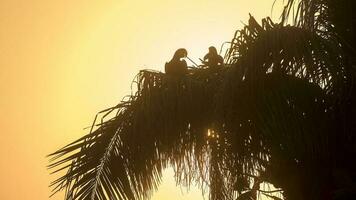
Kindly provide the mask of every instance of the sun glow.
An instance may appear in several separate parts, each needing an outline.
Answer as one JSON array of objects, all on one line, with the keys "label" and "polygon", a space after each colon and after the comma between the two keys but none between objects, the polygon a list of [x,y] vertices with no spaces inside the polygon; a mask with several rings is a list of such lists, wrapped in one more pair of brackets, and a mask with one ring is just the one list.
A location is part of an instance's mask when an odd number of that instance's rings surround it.
[{"label": "sun glow", "polygon": [[[137,0],[75,1],[56,1],[34,0],[29,1],[9,0],[0,2],[0,40],[1,92],[0,105],[3,114],[0,123],[2,130],[0,145],[1,158],[0,175],[2,177],[0,199],[12,200],[23,199],[34,199],[41,200],[48,199],[50,192],[48,185],[55,177],[46,170],[47,160],[46,155],[87,133],[83,128],[89,125],[96,112],[116,104],[125,95],[130,93],[130,85],[134,76],[140,69],[149,68],[162,71],[165,62],[171,58],[175,50],[182,47],[188,49],[188,56],[197,62],[207,51],[209,46],[215,46],[219,49],[222,43],[231,39],[236,29],[241,28],[248,18],[248,12],[252,13],[258,19],[270,15],[274,0],[226,0],[222,1],[198,0],[169,1],[161,0],[141,1]],[[156,200],[171,199],[202,199],[201,192],[193,187],[188,196],[180,196],[180,190],[172,180],[172,172],[168,171],[162,185],[152,199]],[[63,194],[58,194],[51,199],[63,199]]]}]

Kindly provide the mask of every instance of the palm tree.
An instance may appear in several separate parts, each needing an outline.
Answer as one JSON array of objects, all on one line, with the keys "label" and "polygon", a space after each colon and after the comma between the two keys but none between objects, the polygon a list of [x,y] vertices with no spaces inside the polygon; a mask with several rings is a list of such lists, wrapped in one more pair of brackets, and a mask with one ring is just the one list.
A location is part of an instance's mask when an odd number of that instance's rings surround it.
[{"label": "palm tree", "polygon": [[[135,77],[136,93],[117,105],[98,113],[88,134],[52,154],[50,167],[56,172],[68,171],[51,184],[55,192],[66,190],[65,199],[148,199],[160,183],[163,170],[170,166],[174,168],[177,184],[188,185],[199,181],[201,188],[209,188],[209,199],[257,199],[260,194],[275,199],[281,199],[275,194],[281,191],[284,199],[350,199],[355,195],[356,139],[356,100],[355,79],[356,19],[353,14],[356,4],[353,0],[289,0],[282,14],[281,23],[273,23],[268,17],[259,24],[251,17],[244,29],[237,31],[225,56],[226,67],[218,69],[191,69],[186,77],[179,78],[168,76],[159,72],[143,70]],[[280,189],[273,191],[261,188],[262,183],[269,183]]]}]

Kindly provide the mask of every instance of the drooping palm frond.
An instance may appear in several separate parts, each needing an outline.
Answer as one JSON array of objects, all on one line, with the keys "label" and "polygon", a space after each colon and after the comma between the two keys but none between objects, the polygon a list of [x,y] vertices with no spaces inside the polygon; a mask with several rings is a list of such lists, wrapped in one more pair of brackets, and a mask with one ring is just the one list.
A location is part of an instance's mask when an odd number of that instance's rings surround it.
[{"label": "drooping palm frond", "polygon": [[[336,138],[341,123],[332,123],[338,115],[339,105],[348,90],[346,86],[352,78],[344,66],[344,53],[341,49],[338,41],[328,39],[311,30],[274,23],[268,18],[260,25],[251,17],[248,25],[241,31],[237,32],[225,59],[227,66],[216,70],[210,69],[191,69],[186,77],[175,77],[152,71],[141,71],[135,80],[137,91],[129,100],[102,112],[104,116],[116,113],[112,118],[94,124],[94,129],[87,135],[50,155],[54,159],[49,168],[56,168],[60,171],[67,169],[67,173],[52,183],[55,192],[66,189],[66,199],[148,199],[160,182],[162,170],[171,165],[175,169],[177,183],[189,185],[196,181],[210,189],[210,199],[257,198],[259,192],[263,194],[259,183],[269,182],[284,190],[286,199],[295,199],[308,197],[315,198],[322,192],[319,186],[328,172],[315,170],[335,157],[333,151],[337,148],[331,141]],[[312,173],[323,178],[309,180]],[[310,190],[314,190],[316,194],[309,194]]]},{"label": "drooping palm frond", "polygon": [[[204,152],[209,151],[204,147],[207,127],[212,117],[211,97],[219,84],[211,80],[219,81],[218,74],[212,74],[203,70],[193,70],[192,74],[183,79],[172,77],[166,77],[162,73],[147,71],[142,71],[137,78],[138,92],[129,100],[107,110],[106,113],[118,112],[113,118],[100,123],[99,128],[75,142],[50,155],[61,159],[51,164],[51,168],[60,166],[69,161],[69,164],[64,167],[70,169],[67,174],[52,184],[57,186],[56,191],[67,187],[67,199],[104,199],[108,198],[115,199],[146,199],[156,187],[160,180],[161,172],[168,164],[172,164],[181,177],[177,177],[178,180],[190,182],[190,179],[184,177],[184,173],[189,173],[196,171],[205,174],[206,163],[204,158],[197,158],[204,156]],[[198,172],[196,178],[202,177]],[[195,163],[196,159],[202,162]],[[190,171],[186,172],[187,166]]]},{"label": "drooping palm frond", "polygon": [[282,23],[288,23],[292,19],[294,26],[301,27],[313,31],[326,38],[337,39],[346,51],[354,58],[356,51],[356,15],[354,11],[356,8],[356,2],[352,0],[288,0],[281,17],[282,17]]},{"label": "drooping palm frond", "polygon": [[[225,60],[235,65],[228,74],[222,96],[226,102],[222,102],[219,108],[223,124],[233,124],[231,128],[238,138],[229,141],[241,141],[233,147],[247,147],[243,145],[246,140],[251,142],[257,139],[254,155],[260,155],[262,142],[271,156],[264,173],[269,175],[278,186],[284,185],[284,189],[294,193],[286,196],[300,197],[298,199],[306,199],[307,189],[312,187],[315,193],[307,195],[311,199],[319,197],[323,189],[315,187],[324,187],[322,181],[330,182],[330,169],[321,170],[319,176],[321,180],[308,180],[309,174],[318,175],[318,170],[324,166],[338,165],[340,154],[344,154],[349,160],[355,153],[355,141],[354,133],[355,127],[351,121],[355,121],[355,113],[354,86],[355,71],[351,70],[348,60],[349,56],[343,47],[341,40],[337,38],[325,37],[318,32],[302,27],[283,26],[279,24],[274,24],[268,19],[263,21],[262,27],[251,17],[249,25],[235,35],[230,49]],[[279,184],[291,173],[299,173],[295,179],[299,179],[300,184],[305,184],[305,188],[298,189],[297,180],[287,183]],[[353,161],[342,159],[345,166],[355,166]],[[251,151],[246,151],[246,157],[251,157]],[[243,148],[236,150],[241,155]],[[237,124],[246,128],[237,128]],[[241,130],[250,129],[250,133]],[[344,149],[343,144],[347,144]]]},{"label": "drooping palm frond", "polygon": [[[236,143],[230,147],[235,147],[241,160],[235,165],[245,165],[245,159],[250,160],[251,156],[265,154],[271,156],[263,174],[269,174],[268,180],[287,190],[287,183],[281,184],[285,176],[289,176],[288,170],[305,168],[311,170],[302,173],[311,173],[313,166],[318,166],[315,162],[324,163],[328,162],[334,149],[330,145],[329,140],[334,137],[340,124],[334,122],[336,117],[335,112],[337,105],[349,91],[345,87],[346,83],[352,78],[344,68],[343,52],[336,41],[326,39],[316,33],[305,29],[278,24],[274,24],[269,20],[265,20],[261,26],[251,18],[250,25],[238,33],[232,43],[227,61],[235,65],[226,76],[225,84],[219,109],[223,126],[229,126],[232,137],[228,140]],[[289,185],[289,190],[297,190],[294,195],[306,193],[297,189],[297,184],[294,180]],[[253,146],[244,145],[247,141]],[[298,177],[304,177],[299,172]],[[276,162],[279,166],[272,166]]]},{"label": "drooping palm frond", "polygon": [[[323,37],[338,43],[343,52],[343,67],[348,77],[347,82],[343,84],[346,88],[347,93],[342,96],[342,102],[339,103],[339,111],[334,112],[338,114],[337,119],[338,123],[344,123],[343,128],[339,129],[344,137],[337,137],[342,139],[334,143],[344,146],[345,140],[352,141],[345,138],[354,138],[354,134],[356,130],[354,126],[350,126],[356,121],[356,84],[355,80],[356,74],[356,16],[355,12],[356,6],[356,1],[350,0],[289,0],[287,5],[283,14],[283,18],[286,19],[293,17],[297,23],[293,23],[303,28],[314,26],[315,32]],[[297,6],[299,12],[293,13],[287,12],[287,10],[292,10],[293,5]],[[308,23],[299,23],[306,18],[310,19]],[[317,21],[321,22],[318,27],[315,25]],[[354,146],[354,143],[350,142],[353,143],[346,146]],[[349,151],[353,151],[353,147],[350,147]],[[323,8],[321,9],[314,9],[316,8]]]}]

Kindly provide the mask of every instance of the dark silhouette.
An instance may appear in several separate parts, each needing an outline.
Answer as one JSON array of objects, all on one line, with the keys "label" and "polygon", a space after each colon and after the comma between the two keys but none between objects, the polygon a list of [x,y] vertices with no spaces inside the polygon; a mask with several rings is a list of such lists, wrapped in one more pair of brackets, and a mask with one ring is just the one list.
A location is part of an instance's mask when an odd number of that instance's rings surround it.
[{"label": "dark silhouette", "polygon": [[[202,189],[209,187],[209,200],[233,199],[238,200],[258,200],[260,196],[276,200],[354,200],[356,196],[356,54],[356,22],[355,18],[356,0],[301,0],[298,9],[293,9],[295,0],[288,0],[280,22],[275,23],[266,17],[260,25],[252,17],[244,28],[236,32],[224,60],[226,67],[215,70],[196,68],[189,69],[189,77],[167,83],[169,75],[153,71],[142,70],[133,82],[137,87],[128,100],[98,113],[88,134],[53,153],[49,167],[63,176],[52,182],[53,192],[65,191],[65,200],[130,199],[148,199],[161,181],[163,169],[173,166],[177,184],[190,186],[198,182]],[[180,49],[166,67],[167,74],[175,74],[186,70],[186,64],[178,65],[186,54],[186,50]],[[269,189],[264,183],[273,184],[276,190]],[[297,14],[289,18],[289,11]],[[296,21],[291,25],[287,25],[292,20]]]},{"label": "dark silhouette", "polygon": [[204,57],[203,64],[204,64],[212,68],[217,68],[215,67],[222,66],[224,61],[224,60],[217,52],[216,48],[214,46],[210,46],[212,47],[209,47],[209,51]]},{"label": "dark silhouette", "polygon": [[169,62],[165,64],[165,70],[166,74],[171,75],[184,75],[187,73],[187,69],[188,70],[186,61],[181,58],[183,58],[187,56],[187,50],[183,48],[179,48],[175,53],[173,57]]}]

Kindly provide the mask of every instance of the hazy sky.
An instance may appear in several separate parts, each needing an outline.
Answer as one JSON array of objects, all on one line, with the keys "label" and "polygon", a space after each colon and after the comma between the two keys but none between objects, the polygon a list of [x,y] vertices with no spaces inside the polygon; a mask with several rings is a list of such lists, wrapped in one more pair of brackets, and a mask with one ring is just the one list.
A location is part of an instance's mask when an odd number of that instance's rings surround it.
[{"label": "hazy sky", "polygon": [[[140,69],[147,68],[162,70],[165,62],[170,59],[177,48],[186,48],[190,57],[197,61],[207,52],[207,48],[212,45],[219,47],[225,41],[231,40],[235,30],[243,26],[243,22],[247,22],[249,12],[258,18],[270,16],[273,0],[184,0],[178,1],[156,0],[7,0],[0,0],[0,125],[1,129],[0,148],[0,200],[47,200],[50,193],[48,183],[56,177],[50,176],[46,168],[48,161],[45,156],[86,133],[83,128],[90,125],[96,112],[119,102],[124,95],[129,94],[131,80]],[[154,195],[153,200],[201,199],[201,193],[194,188],[189,194],[182,195],[180,188],[175,186],[172,176],[172,172],[168,171],[158,192]],[[279,17],[278,7],[274,7],[274,19]],[[63,194],[59,194],[51,199],[58,200],[63,198]]]}]

